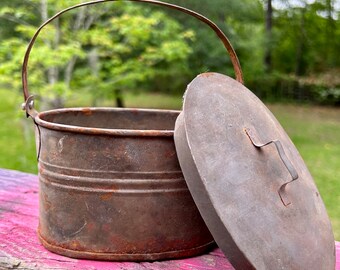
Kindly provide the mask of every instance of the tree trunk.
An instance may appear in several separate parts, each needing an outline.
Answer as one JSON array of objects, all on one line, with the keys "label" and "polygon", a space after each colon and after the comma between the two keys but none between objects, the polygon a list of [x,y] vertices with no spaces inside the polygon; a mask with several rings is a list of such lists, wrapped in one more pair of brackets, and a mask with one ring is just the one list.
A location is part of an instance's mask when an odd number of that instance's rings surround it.
[{"label": "tree trunk", "polygon": [[[47,70],[48,82],[48,83],[52,85],[56,83],[57,81],[58,71],[53,67],[52,67]],[[45,22],[48,18],[48,5],[47,0],[41,0],[41,16],[42,22]],[[57,29],[55,38],[54,43],[57,44],[59,43],[60,37],[60,31]],[[43,41],[51,48],[56,47],[48,40]]]},{"label": "tree trunk", "polygon": [[272,0],[267,0],[266,5],[266,18],[265,23],[266,29],[266,46],[264,60],[265,69],[267,72],[271,72],[272,70],[272,17],[273,13],[272,4]]},{"label": "tree trunk", "polygon": [[335,26],[333,18],[333,10],[334,12],[333,5],[333,1],[331,0],[326,0],[327,16],[326,32],[326,36],[325,49],[326,47],[325,54],[326,52],[325,58],[327,62],[326,64],[329,65],[333,65],[333,56],[332,54],[333,50],[337,50],[334,45]]},{"label": "tree trunk", "polygon": [[115,90],[114,92],[115,94],[116,106],[122,108],[124,107],[124,103],[123,99],[122,92],[121,90]]},{"label": "tree trunk", "polygon": [[[61,32],[60,28],[59,19],[56,19],[55,22],[56,33],[53,41],[45,40],[45,43],[52,49],[56,49],[59,45],[61,36]],[[49,84],[53,86],[54,85],[58,82],[59,78],[59,69],[56,67],[49,67],[47,71],[47,79]],[[42,22],[45,22],[48,18],[48,5],[47,0],[41,0],[41,16]],[[63,98],[61,96],[57,96],[54,100],[51,101],[51,105],[54,107],[58,107],[59,108],[64,106]],[[43,104],[42,107],[46,107],[46,104]]]},{"label": "tree trunk", "polygon": [[[95,19],[95,15],[91,15],[86,16],[85,9],[81,8],[77,15],[72,31],[76,32],[81,29],[82,26],[84,30],[88,30],[91,26],[93,23]],[[77,60],[77,56],[73,56],[71,60],[68,63],[66,67],[64,76],[65,78],[64,80],[67,88],[70,88],[70,84],[72,79],[73,73]]]},{"label": "tree trunk", "polygon": [[46,21],[48,19],[48,15],[47,0],[41,0],[41,15],[42,23]]},{"label": "tree trunk", "polygon": [[296,37],[297,41],[296,62],[295,76],[301,76],[305,74],[305,72],[306,68],[304,55],[306,47],[305,44],[306,35],[305,32],[305,18],[306,6],[302,8],[301,9],[300,30],[297,34],[299,35]]},{"label": "tree trunk", "polygon": [[[66,66],[64,77],[65,77],[64,81],[66,85],[67,88],[70,88],[71,78],[72,80],[73,71],[77,60],[77,56],[73,56]],[[75,22],[72,28],[74,29],[71,29],[75,32],[78,31],[83,24],[85,19],[85,9],[83,8],[81,8],[78,13],[77,13]]]},{"label": "tree trunk", "polygon": [[[97,81],[99,77],[99,57],[98,52],[96,48],[95,48],[91,50],[88,55],[88,64],[90,68],[91,72],[91,74]],[[98,93],[94,93],[93,95],[92,93],[92,104],[93,106],[97,106],[98,102],[98,97],[99,97]],[[93,91],[97,91],[100,89],[97,89]]]}]

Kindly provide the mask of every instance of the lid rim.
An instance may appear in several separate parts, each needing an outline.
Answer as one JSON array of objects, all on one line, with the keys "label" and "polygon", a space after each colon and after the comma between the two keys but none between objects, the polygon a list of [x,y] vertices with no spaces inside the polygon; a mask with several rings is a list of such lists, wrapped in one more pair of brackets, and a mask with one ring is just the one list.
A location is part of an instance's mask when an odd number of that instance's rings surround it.
[{"label": "lid rim", "polygon": [[[184,97],[183,110],[176,122],[174,138],[178,157],[188,187],[203,218],[217,243],[234,267],[238,269],[279,269],[284,266],[288,269],[335,269],[334,238],[327,213],[311,175],[293,143],[279,123],[264,104],[248,89],[231,78],[217,73],[200,74],[189,84]],[[287,191],[292,204],[287,207],[282,203],[278,189],[292,177],[274,145],[258,149],[253,145],[244,128],[254,128],[262,141],[280,140],[287,156],[294,166],[299,176],[299,180],[287,186]],[[309,257],[313,254],[313,260]]]}]

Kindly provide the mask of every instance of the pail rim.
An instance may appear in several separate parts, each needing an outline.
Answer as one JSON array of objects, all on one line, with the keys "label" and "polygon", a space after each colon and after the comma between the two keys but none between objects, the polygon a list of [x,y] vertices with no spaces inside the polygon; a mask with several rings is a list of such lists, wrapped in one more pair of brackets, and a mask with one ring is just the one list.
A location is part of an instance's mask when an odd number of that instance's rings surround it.
[{"label": "pail rim", "polygon": [[130,129],[120,129],[87,127],[65,124],[56,123],[42,119],[44,116],[69,112],[132,112],[150,112],[163,113],[178,114],[181,112],[178,110],[146,109],[136,108],[122,108],[100,107],[76,107],[70,108],[56,109],[39,112],[34,119],[35,123],[39,126],[49,129],[54,130],[71,132],[83,134],[102,135],[125,136],[159,137],[157,136],[166,137],[173,137],[174,133],[174,130],[157,130],[150,129],[146,130]]}]

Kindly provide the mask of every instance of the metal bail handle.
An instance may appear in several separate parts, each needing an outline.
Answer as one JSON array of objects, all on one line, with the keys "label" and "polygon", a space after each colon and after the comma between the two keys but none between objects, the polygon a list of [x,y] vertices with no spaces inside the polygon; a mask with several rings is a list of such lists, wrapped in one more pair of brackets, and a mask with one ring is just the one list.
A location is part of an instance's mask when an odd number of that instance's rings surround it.
[{"label": "metal bail handle", "polygon": [[285,206],[287,206],[291,203],[288,198],[286,193],[285,190],[286,185],[298,179],[298,174],[292,163],[289,160],[286,154],[280,141],[278,140],[272,140],[268,142],[264,143],[259,142],[259,140],[253,131],[248,128],[245,128],[245,131],[253,145],[258,148],[260,148],[272,143],[274,143],[275,146],[277,150],[282,161],[289,172],[291,176],[291,180],[281,185],[278,191],[278,193],[282,202]]},{"label": "metal bail handle", "polygon": [[[219,28],[216,24],[204,16],[196,12],[186,8],[172,4],[155,0],[96,0],[75,5],[65,9],[59,12],[52,17],[46,21],[39,27],[28,45],[24,58],[22,68],[22,82],[24,99],[25,103],[24,102],[23,107],[28,115],[34,118],[34,114],[31,114],[32,110],[34,109],[32,103],[29,106],[27,105],[28,99],[31,96],[28,89],[27,70],[28,62],[31,50],[40,32],[45,26],[64,13],[73,9],[79,8],[79,7],[92,5],[105,2],[127,1],[134,2],[148,3],[152,4],[166,7],[177,10],[181,12],[185,13],[194,17],[208,25],[217,35],[224,45],[227,50],[232,62],[236,78],[236,80],[243,84],[243,77],[241,68],[236,54],[230,42],[224,33]],[[29,103],[32,99],[31,97]]]}]

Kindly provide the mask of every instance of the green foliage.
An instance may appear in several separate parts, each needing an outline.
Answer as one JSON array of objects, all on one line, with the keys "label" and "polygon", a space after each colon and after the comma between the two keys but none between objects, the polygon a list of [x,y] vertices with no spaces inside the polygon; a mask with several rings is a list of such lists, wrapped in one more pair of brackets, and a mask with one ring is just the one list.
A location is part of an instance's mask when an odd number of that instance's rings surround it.
[{"label": "green foliage", "polygon": [[340,103],[340,88],[321,88],[316,91],[318,98],[319,102],[323,104],[339,105]]},{"label": "green foliage", "polygon": [[[163,12],[152,12],[152,17],[150,10],[146,9],[142,10],[133,6],[127,6],[121,16],[116,16],[110,19],[108,23],[104,23],[104,27],[96,27],[80,34],[80,39],[84,45],[90,50],[96,48],[98,59],[98,77],[95,79],[91,78],[96,85],[98,80],[102,82],[95,87],[102,93],[104,97],[111,97],[115,89],[130,89],[143,88],[143,82],[151,80],[167,72],[168,76],[172,76],[170,66],[175,63],[177,67],[177,72],[185,72],[187,56],[192,52],[186,40],[192,39],[194,35],[192,31],[182,31],[180,25],[175,21],[168,18]],[[90,91],[95,85],[89,83],[83,80],[82,83],[87,85]],[[91,77],[90,73],[85,77]]]},{"label": "green foliage", "polygon": [[[67,13],[43,30],[32,52],[29,70],[29,81],[32,92],[41,94],[46,102],[50,102],[54,106],[61,106],[75,92],[87,91],[93,93],[93,104],[99,99],[112,98],[126,91],[144,91],[149,90],[179,94],[183,92],[186,86],[197,74],[208,71],[219,72],[234,76],[230,60],[223,45],[211,29],[195,19],[180,12],[145,4],[122,2],[118,1],[95,5],[88,8],[81,8]],[[263,97],[281,97],[280,93],[293,91],[292,97],[300,97],[301,87],[293,81],[300,81],[319,73],[325,73],[339,68],[340,64],[339,50],[340,44],[340,11],[336,9],[338,0],[292,1],[273,0],[273,25],[271,37],[266,36],[265,25],[265,0],[253,0],[235,1],[215,0],[208,3],[204,0],[171,0],[170,2],[188,7],[201,13],[214,21],[226,34],[235,48],[244,72],[246,85]],[[38,26],[44,20],[42,3],[47,2],[46,14],[50,16],[60,10],[85,0],[27,0],[3,0],[0,6],[0,35],[3,37],[0,42],[0,83],[7,88],[20,90],[20,67],[25,47]],[[318,84],[302,84],[304,89],[310,89],[312,100],[325,104],[338,104],[337,91],[339,84],[329,85]],[[264,63],[265,55],[269,50],[272,56],[272,74],[266,71]],[[279,88],[286,85],[290,86],[288,90]],[[287,83],[293,77],[292,83]]]},{"label": "green foliage", "polygon": [[287,75],[280,73],[272,73],[265,76],[260,76],[247,81],[249,88],[253,90],[261,99],[273,102],[283,101],[287,102],[298,101],[296,102],[339,106],[340,100],[339,82],[331,77],[330,81],[324,81],[324,79],[330,77],[329,73],[317,75],[319,76],[311,75],[303,77],[292,75]]},{"label": "green foliage", "polygon": [[264,36],[263,34],[264,28],[262,24],[251,22],[241,22],[235,19],[230,18],[226,20],[228,25],[232,28],[235,42],[237,45],[236,49],[240,58],[242,59],[242,69],[244,73],[246,82],[251,81],[264,75],[264,67],[263,63],[264,53],[263,46],[264,42]]},{"label": "green foliage", "polygon": [[[184,2],[173,0],[172,2],[198,10],[211,19],[225,32],[231,41],[238,55],[244,74],[246,85],[261,97],[272,99],[297,99],[298,101],[308,99],[312,102],[327,104],[338,104],[334,90],[334,86],[324,85],[325,91],[316,91],[320,85],[304,84],[299,87],[299,78],[291,80],[293,76],[312,77],[315,73],[326,72],[339,66],[340,29],[339,10],[335,10],[335,1],[318,0],[314,1],[274,1],[272,38],[267,39],[265,35],[265,1],[226,1],[220,0],[212,1],[207,5],[204,0],[188,0]],[[188,80],[201,72],[208,71],[216,71],[233,76],[231,65],[223,47],[218,41],[215,35],[206,27],[200,27],[198,23],[174,12],[175,17],[179,19],[186,27],[190,27],[196,30],[198,44],[193,43],[193,52],[190,58],[191,75]],[[272,74],[265,72],[264,57],[265,51],[269,48],[272,55]],[[304,90],[311,93],[302,98]],[[292,92],[288,97],[284,94],[288,92]],[[324,94],[328,97],[321,101]],[[329,2],[334,3],[329,8]],[[324,93],[319,97],[318,92]],[[288,89],[282,89],[288,85]],[[331,12],[332,16],[327,13]]]},{"label": "green foliage", "polygon": [[[154,11],[147,7],[136,6],[129,3],[107,3],[98,7],[84,8],[64,15],[43,29],[35,44],[30,56],[28,78],[30,91],[43,97],[42,101],[53,106],[62,106],[74,91],[88,91],[93,93],[94,100],[102,98],[113,98],[120,90],[141,90],[159,76],[164,80],[169,80],[188,71],[187,59],[191,51],[189,44],[195,36],[192,30],[183,31],[181,25],[161,11]],[[20,89],[20,83],[21,75],[20,71],[21,63],[28,41],[35,33],[37,26],[26,23],[15,26],[15,36],[10,37],[1,42],[0,53],[0,60],[2,64],[0,68],[0,84],[12,89]],[[49,1],[45,11],[51,14],[78,1]],[[21,6],[18,10],[10,7],[3,7],[0,11],[0,15],[10,13],[13,17],[18,18],[22,16]],[[42,1],[34,0],[31,4],[38,4]]]},{"label": "green foliage", "polygon": [[[274,59],[275,70],[283,72],[288,72],[293,73],[297,71],[298,61],[301,61],[302,68],[301,73],[296,75],[304,75],[313,72],[325,71],[329,68],[339,64],[339,51],[338,49],[340,44],[339,19],[335,20],[335,18],[329,16],[325,13],[327,9],[327,1],[322,1],[318,0],[311,4],[307,4],[302,7],[292,7],[288,9],[275,11],[275,32]],[[300,47],[302,48],[301,56],[300,60],[297,54]]]},{"label": "green foliage", "polygon": [[[36,158],[36,154],[34,142],[33,123],[27,119],[24,118],[19,105],[22,98],[16,93],[11,91],[11,89],[0,89],[0,98],[1,102],[0,119],[1,124],[0,127],[0,167],[5,168],[9,168],[29,172],[37,173]],[[18,117],[19,113],[21,117]]]}]

